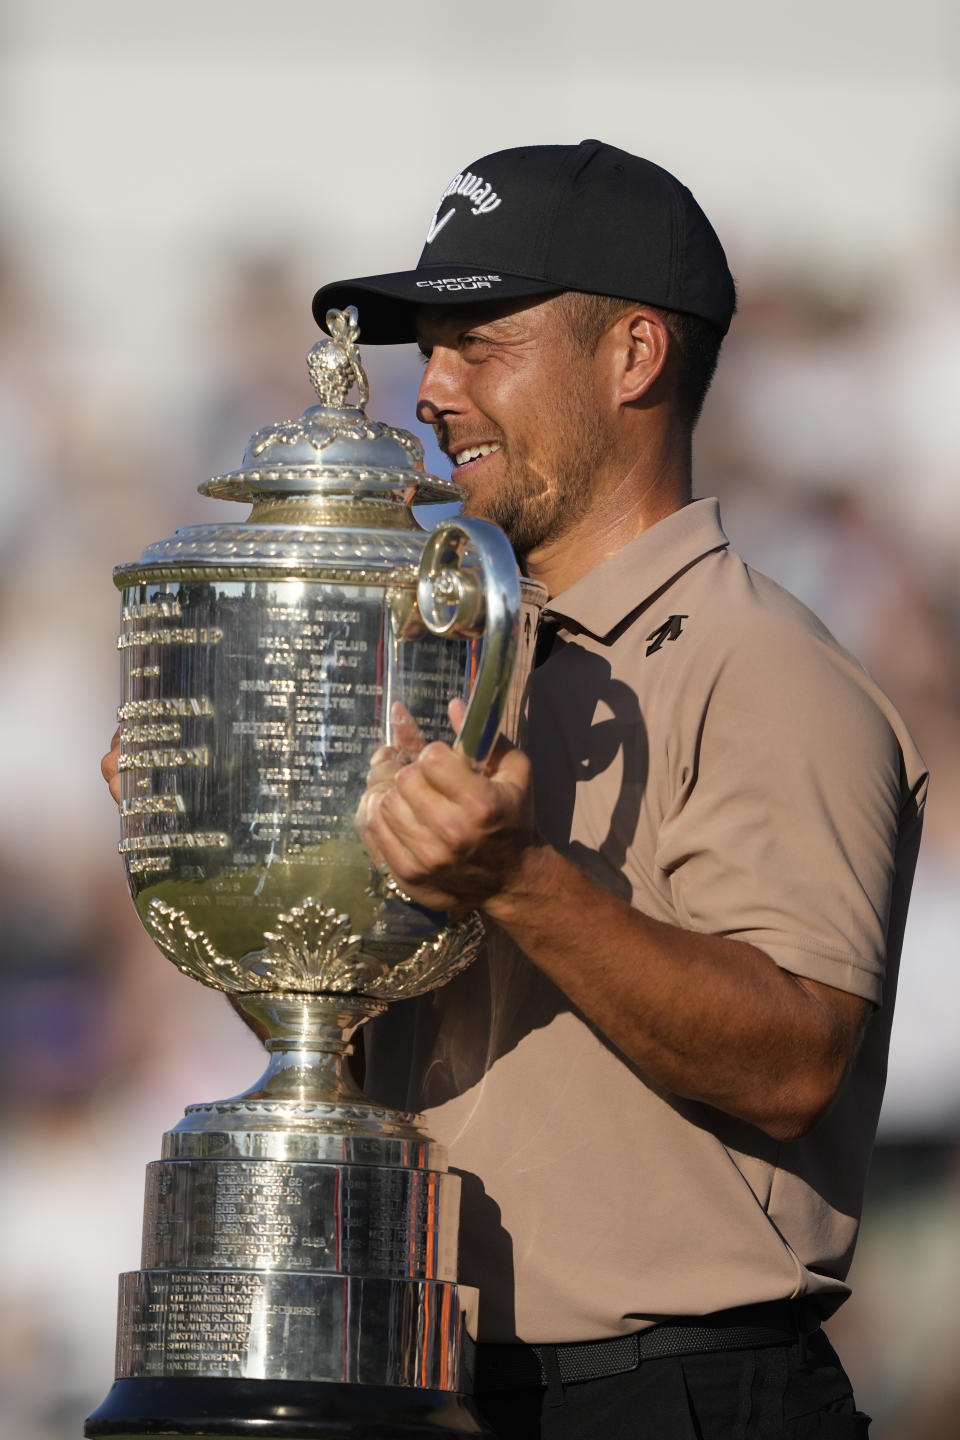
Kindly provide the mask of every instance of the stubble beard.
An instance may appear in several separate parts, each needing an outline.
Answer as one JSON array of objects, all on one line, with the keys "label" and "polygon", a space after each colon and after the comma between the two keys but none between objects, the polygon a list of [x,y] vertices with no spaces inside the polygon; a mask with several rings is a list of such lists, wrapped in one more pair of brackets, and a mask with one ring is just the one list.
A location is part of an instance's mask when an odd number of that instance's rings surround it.
[{"label": "stubble beard", "polygon": [[511,454],[508,443],[500,452],[504,457],[503,471],[494,487],[466,496],[463,513],[491,520],[505,532],[518,559],[560,540],[578,525],[590,508],[595,472],[610,450],[610,441],[596,412],[580,402],[558,422],[553,455],[545,465],[535,467],[521,457]]}]

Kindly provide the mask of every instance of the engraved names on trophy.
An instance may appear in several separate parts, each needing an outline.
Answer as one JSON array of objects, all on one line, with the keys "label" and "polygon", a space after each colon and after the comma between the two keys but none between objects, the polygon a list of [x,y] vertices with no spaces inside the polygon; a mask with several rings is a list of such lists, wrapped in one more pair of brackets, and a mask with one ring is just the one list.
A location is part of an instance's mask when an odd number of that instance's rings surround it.
[{"label": "engraved names on trophy", "polygon": [[251,1270],[330,1272],[431,1279],[453,1279],[456,1265],[456,1179],[439,1172],[398,1167],[222,1160],[155,1162],[148,1166],[142,1265],[149,1270]]},{"label": "engraved names on trophy", "polygon": [[[118,769],[125,778],[121,810],[124,834],[120,844],[130,874],[147,880],[173,872],[175,852],[226,850],[230,838],[221,828],[191,827],[189,817],[197,784],[188,777],[202,774],[210,767],[209,725],[215,713],[208,686],[193,694],[184,694],[177,678],[190,668],[183,658],[194,653],[207,655],[224,641],[223,628],[193,616],[173,586],[139,587],[122,607],[122,630],[117,643],[124,661],[124,701],[118,713],[122,746]],[[165,681],[172,693],[163,695]]]},{"label": "engraved names on trophy", "polygon": [[383,738],[381,677],[360,681],[357,674],[370,652],[382,650],[382,606],[365,603],[344,590],[341,604],[311,602],[309,588],[298,584],[296,596],[285,602],[280,585],[262,607],[262,627],[256,638],[256,675],[241,679],[239,689],[246,702],[243,715],[233,721],[233,736],[252,745],[256,789],[242,817],[252,840],[283,844],[285,859],[349,834],[359,796],[354,791],[364,767],[357,760],[370,755]]},{"label": "engraved names on trophy", "polygon": [[[124,832],[121,847],[132,875],[160,875],[175,870],[170,852],[229,848],[231,864],[242,867],[261,862],[265,851],[279,844],[287,861],[331,842],[353,841],[353,819],[363,786],[366,759],[388,739],[385,713],[395,698],[410,708],[425,739],[448,735],[447,703],[464,688],[471,643],[445,641],[426,634],[402,639],[392,634],[389,609],[358,587],[343,587],[339,604],[331,603],[330,589],[297,582],[248,582],[216,586],[200,584],[131,587],[125,598],[120,646],[127,663],[125,692],[129,697],[120,708],[122,747],[119,770],[132,776],[121,804]],[[193,827],[190,816],[217,804],[216,789],[226,785],[233,807],[241,787],[238,827]],[[232,712],[215,727],[212,693],[231,696]]]},{"label": "engraved names on trophy", "polygon": [[394,1383],[405,1386],[440,1384],[444,1390],[456,1388],[463,1314],[449,1284],[415,1280],[398,1291],[397,1282],[376,1277],[327,1276],[270,1272],[142,1271],[121,1275],[116,1377],[190,1376],[350,1381],[361,1384],[382,1384],[385,1369]]},{"label": "engraved names on trophy", "polygon": [[143,1275],[144,1302],[126,1313],[122,1306],[117,1348],[121,1367],[125,1355],[143,1356],[147,1368],[160,1362],[166,1374],[229,1374],[248,1357],[254,1309],[262,1288],[258,1276],[209,1272],[156,1272]]},{"label": "engraved names on trophy", "polygon": [[260,1265],[282,1265],[297,1241],[297,1217],[303,1198],[303,1177],[293,1165],[275,1162],[268,1167],[260,1165],[248,1175],[249,1168],[235,1163],[221,1162],[216,1165],[216,1176],[212,1230],[219,1244],[218,1262],[223,1264],[250,1265],[251,1256],[256,1256]]}]

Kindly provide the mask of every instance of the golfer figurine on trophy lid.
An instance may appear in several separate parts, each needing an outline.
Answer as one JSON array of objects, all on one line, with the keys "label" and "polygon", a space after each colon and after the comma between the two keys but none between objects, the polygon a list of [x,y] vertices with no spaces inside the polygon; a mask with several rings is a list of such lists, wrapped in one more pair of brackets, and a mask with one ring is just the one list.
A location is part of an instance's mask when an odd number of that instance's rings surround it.
[{"label": "golfer figurine on trophy lid", "polygon": [[162,1435],[290,1437],[479,1437],[486,1433],[469,1400],[464,1313],[470,1295],[456,1280],[459,1183],[417,1116],[369,1104],[349,1073],[352,1035],[391,1003],[439,987],[472,961],[483,933],[478,916],[454,919],[414,903],[370,861],[355,826],[371,755],[391,738],[391,707],[401,701],[427,740],[447,737],[450,697],[469,702],[456,744],[479,767],[502,729],[516,735],[543,589],[519,577],[510,545],[495,525],[463,517],[423,532],[410,505],[459,499],[457,486],[424,473],[422,449],[414,436],[366,417],[367,381],[357,352],[358,315],[353,308],[327,315],[329,335],[307,357],[319,401],[299,418],[255,433],[239,469],[201,486],[204,493],[253,505],[246,521],[187,526],[114,573],[122,594],[121,843],[132,899],[152,940],[184,974],[222,991],[264,1041],[269,1058],[265,1072],[243,1095],[194,1105],[163,1139],[162,1158],[148,1166],[141,1269],[121,1276],[115,1384],[85,1427],[87,1437]]}]

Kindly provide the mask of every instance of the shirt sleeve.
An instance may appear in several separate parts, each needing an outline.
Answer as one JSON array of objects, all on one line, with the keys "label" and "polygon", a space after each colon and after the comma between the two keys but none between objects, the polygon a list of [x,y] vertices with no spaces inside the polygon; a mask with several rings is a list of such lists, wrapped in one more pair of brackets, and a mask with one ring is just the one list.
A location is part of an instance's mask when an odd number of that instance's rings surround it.
[{"label": "shirt sleeve", "polygon": [[893,887],[903,786],[901,749],[869,675],[830,638],[780,616],[761,616],[750,624],[715,662],[707,701],[694,718],[680,719],[671,765],[671,799],[658,839],[657,862],[668,881],[680,923],[694,930],[748,941],[793,973],[860,995],[878,1006],[882,1001],[886,937]]}]

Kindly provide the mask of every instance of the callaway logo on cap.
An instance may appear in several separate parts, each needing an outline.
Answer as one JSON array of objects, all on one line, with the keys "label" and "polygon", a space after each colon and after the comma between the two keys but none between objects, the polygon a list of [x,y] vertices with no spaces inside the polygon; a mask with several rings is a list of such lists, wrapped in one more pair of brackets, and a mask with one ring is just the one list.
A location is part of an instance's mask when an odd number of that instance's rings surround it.
[{"label": "callaway logo on cap", "polygon": [[538,146],[501,151],[481,159],[450,180],[428,225],[425,246],[415,269],[324,285],[314,297],[313,312],[321,327],[329,308],[358,307],[362,339],[370,344],[414,341],[416,312],[421,305],[469,303],[486,298],[519,299],[571,290],[621,297],[700,316],[725,335],[735,307],[734,286],[719,238],[690,192],[670,173],[651,162],[593,139],[576,146]]},{"label": "callaway logo on cap", "polygon": [[[501,198],[482,177],[468,171],[464,174],[458,174],[446,188],[441,199],[441,206],[432,219],[426,238],[426,246],[431,245],[439,232],[456,215],[456,206],[452,204],[445,206],[445,202],[452,196],[463,196],[470,200],[470,213],[475,216],[488,213],[500,206]],[[442,217],[439,209],[445,210]]]}]

